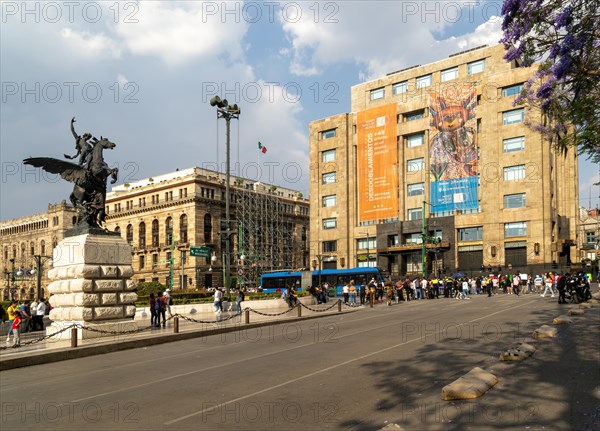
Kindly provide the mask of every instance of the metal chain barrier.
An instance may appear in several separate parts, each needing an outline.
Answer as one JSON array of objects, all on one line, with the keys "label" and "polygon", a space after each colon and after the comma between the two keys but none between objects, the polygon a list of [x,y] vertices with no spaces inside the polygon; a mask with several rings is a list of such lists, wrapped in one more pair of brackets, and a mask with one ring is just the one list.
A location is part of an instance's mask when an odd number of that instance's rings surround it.
[{"label": "metal chain barrier", "polygon": [[325,312],[330,310],[336,306],[338,305],[338,304],[341,300],[337,299],[339,300],[336,301],[330,306],[326,308],[322,309],[315,309],[308,306],[300,302],[300,305],[305,308],[311,311],[316,312]]},{"label": "metal chain barrier", "polygon": [[179,317],[183,319],[184,320],[195,323],[208,324],[212,324],[220,322],[224,322],[232,319],[236,317],[241,316],[242,312],[238,312],[234,314],[218,320],[207,320],[209,321],[194,319],[192,318],[184,315],[178,314],[173,315],[173,317]]},{"label": "metal chain barrier", "polygon": [[[12,346],[0,346],[0,351],[15,348],[23,347],[38,343],[57,336],[62,333],[70,329],[75,328],[91,332],[113,336],[137,334],[146,331],[150,330],[155,327],[152,325],[129,330],[106,330],[85,326],[76,322],[58,331],[48,335]],[[277,313],[266,313],[247,307],[242,311],[249,311],[263,316],[272,317],[277,317],[289,313],[294,310],[299,306],[316,313],[325,312],[330,310],[336,306],[342,300],[338,300],[328,307],[323,309],[317,309],[307,306],[298,300],[298,305],[287,310]],[[177,317],[189,322],[205,324],[211,324],[228,321],[242,315],[241,310],[224,318],[217,320],[199,320],[178,313],[172,314],[166,319],[165,323]]]},{"label": "metal chain barrier", "polygon": [[18,348],[38,343],[47,339],[49,339],[62,333],[72,328],[77,326],[77,324],[73,324],[71,325],[66,327],[56,332],[49,335],[46,335],[40,338],[21,343],[19,345],[9,346],[0,346],[0,351],[5,350],[12,348]]}]

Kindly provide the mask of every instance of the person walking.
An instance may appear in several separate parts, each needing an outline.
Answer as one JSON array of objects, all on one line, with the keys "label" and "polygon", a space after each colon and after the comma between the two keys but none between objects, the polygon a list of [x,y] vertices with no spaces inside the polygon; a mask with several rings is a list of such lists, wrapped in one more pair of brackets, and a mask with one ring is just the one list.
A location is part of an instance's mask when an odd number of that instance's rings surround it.
[{"label": "person walking", "polygon": [[517,272],[516,276],[515,274],[512,281],[513,289],[513,293],[517,296],[519,296],[521,283],[521,278],[519,273]]},{"label": "person walking", "polygon": [[162,292],[159,292],[157,297],[155,300],[155,309],[157,313],[156,320],[156,326],[159,327],[161,326],[161,315],[162,317],[162,326],[165,327],[166,325],[166,307],[164,299],[163,294]]},{"label": "person walking", "polygon": [[466,278],[464,278],[462,282],[462,294],[461,299],[470,299],[469,292],[469,284]]},{"label": "person walking", "polygon": [[552,299],[553,297],[554,299],[555,295],[553,288],[553,280],[551,274],[552,273],[548,273],[545,278],[545,287],[544,291],[541,295],[541,297],[545,297],[546,293],[546,292],[550,291]]},{"label": "person walking", "polygon": [[168,288],[164,291],[163,295],[165,306],[166,311],[170,317],[172,315],[171,310],[171,305],[173,305],[173,302],[171,296],[171,290],[172,289]]},{"label": "person walking", "polygon": [[150,293],[149,300],[149,304],[151,319],[151,326],[156,326],[157,324],[156,320],[157,320],[156,299],[154,293]]},{"label": "person walking", "polygon": [[222,304],[223,296],[223,292],[222,292],[220,287],[217,287],[214,294],[214,303],[215,313],[218,315],[222,313],[223,309]]},{"label": "person walking", "polygon": [[343,301],[344,305],[347,305],[349,301],[349,290],[350,282],[349,282],[345,284],[342,289],[343,297]]}]

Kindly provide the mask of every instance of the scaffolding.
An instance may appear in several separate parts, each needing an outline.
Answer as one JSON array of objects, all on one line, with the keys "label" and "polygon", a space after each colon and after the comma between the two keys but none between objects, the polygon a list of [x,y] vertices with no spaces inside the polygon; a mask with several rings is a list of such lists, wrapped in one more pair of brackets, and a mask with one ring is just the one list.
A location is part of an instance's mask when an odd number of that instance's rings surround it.
[{"label": "scaffolding", "polygon": [[276,187],[263,184],[259,182],[248,183],[235,187],[235,214],[238,228],[237,243],[237,267],[238,286],[255,287],[259,285],[259,276],[265,272],[292,268],[293,262],[294,233],[292,223],[284,221],[285,204],[282,199],[278,196]]}]

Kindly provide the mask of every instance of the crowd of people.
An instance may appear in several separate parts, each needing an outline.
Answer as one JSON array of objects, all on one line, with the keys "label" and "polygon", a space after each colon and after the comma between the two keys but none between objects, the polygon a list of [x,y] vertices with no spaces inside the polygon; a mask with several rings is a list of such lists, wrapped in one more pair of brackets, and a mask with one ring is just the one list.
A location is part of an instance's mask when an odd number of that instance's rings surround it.
[{"label": "crowd of people", "polygon": [[[577,302],[583,302],[591,297],[588,277],[581,272],[576,274],[550,272],[533,275],[527,275],[517,272],[506,274],[499,273],[493,274],[484,274],[470,277],[462,274],[459,276],[431,277],[403,277],[396,280],[383,282],[372,279],[367,283],[356,284],[352,279],[342,287],[343,303],[350,306],[365,305],[372,303],[386,303],[390,305],[394,302],[444,298],[451,298],[459,300],[469,300],[474,295],[486,295],[490,297],[494,295],[502,294],[519,296],[524,293],[535,293],[543,297],[549,295],[553,298],[558,296],[558,303]],[[326,302],[328,286],[325,282],[322,286],[309,287],[307,291],[317,299],[318,303]]]},{"label": "crowd of people", "polygon": [[11,335],[12,337],[12,347],[19,347],[21,342],[20,335],[23,333],[44,330],[44,316],[48,315],[52,307],[46,299],[42,298],[38,298],[33,301],[29,300],[20,301],[13,299],[5,311],[0,303],[0,320],[3,327],[7,327],[7,332],[6,343],[11,345]]}]

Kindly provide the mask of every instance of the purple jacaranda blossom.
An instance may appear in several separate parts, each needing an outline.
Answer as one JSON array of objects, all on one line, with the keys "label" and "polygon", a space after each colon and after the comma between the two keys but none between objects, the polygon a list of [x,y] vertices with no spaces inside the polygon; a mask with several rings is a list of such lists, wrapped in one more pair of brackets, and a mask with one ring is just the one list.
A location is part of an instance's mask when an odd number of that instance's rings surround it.
[{"label": "purple jacaranda blossom", "polygon": [[555,25],[557,29],[559,29],[565,27],[569,24],[571,17],[572,10],[572,6],[568,5],[556,16],[555,21]]}]

